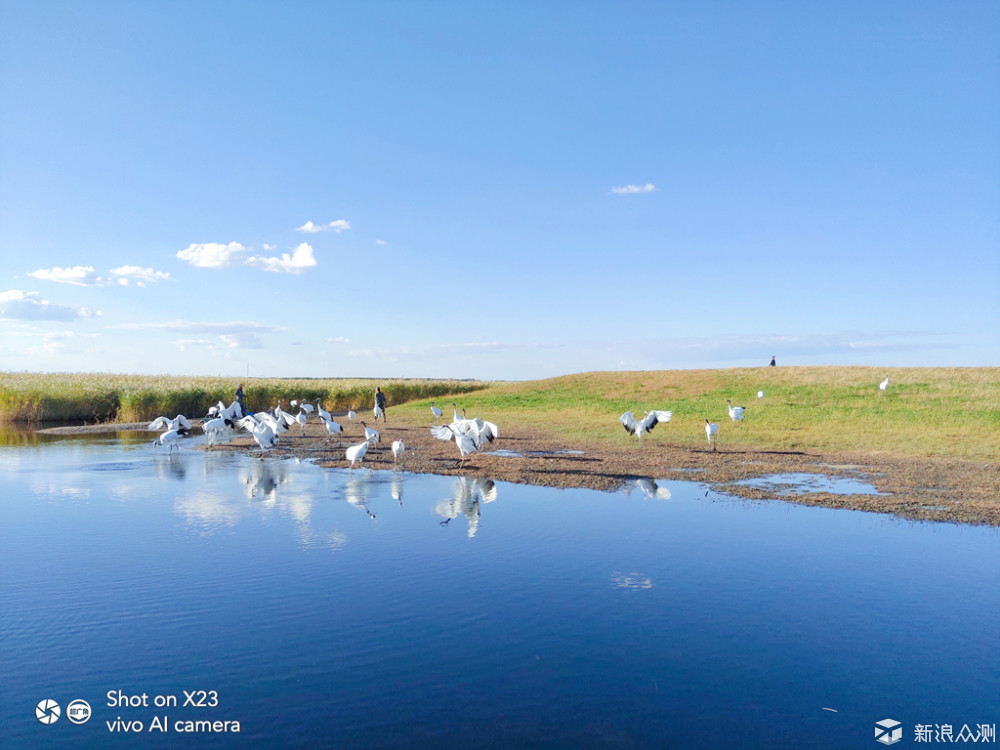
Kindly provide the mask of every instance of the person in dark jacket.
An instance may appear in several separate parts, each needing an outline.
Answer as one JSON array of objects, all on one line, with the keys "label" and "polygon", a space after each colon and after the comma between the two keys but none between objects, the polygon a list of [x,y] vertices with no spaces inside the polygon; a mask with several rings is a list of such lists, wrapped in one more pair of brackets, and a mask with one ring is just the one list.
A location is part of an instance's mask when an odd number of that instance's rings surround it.
[{"label": "person in dark jacket", "polygon": [[774,355],[772,355],[772,358],[770,362],[770,366],[776,366],[776,360]]},{"label": "person in dark jacket", "polygon": [[386,399],[384,393],[381,392],[380,387],[377,387],[375,395],[374,408],[375,421],[377,421],[380,415],[385,423],[386,419],[386,415],[385,411],[386,405]]},{"label": "person in dark jacket", "polygon": [[235,397],[237,402],[239,403],[242,414],[242,416],[246,416],[247,412],[244,397],[243,385],[241,382],[235,392]]}]

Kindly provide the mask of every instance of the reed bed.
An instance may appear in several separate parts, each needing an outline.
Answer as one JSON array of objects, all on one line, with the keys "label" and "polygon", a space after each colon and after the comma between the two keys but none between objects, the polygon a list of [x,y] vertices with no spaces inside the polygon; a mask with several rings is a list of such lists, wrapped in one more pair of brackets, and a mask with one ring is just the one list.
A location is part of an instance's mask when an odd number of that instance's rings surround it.
[{"label": "reed bed", "polygon": [[280,398],[285,409],[290,409],[289,401],[293,399],[311,401],[320,397],[323,407],[330,411],[363,410],[371,407],[376,385],[385,392],[390,407],[415,399],[429,399],[468,393],[488,385],[480,381],[419,379],[306,379],[258,378],[244,379],[207,377],[123,375],[91,373],[48,373],[0,372],[0,423],[66,421],[93,423],[147,421],[159,415],[199,417],[220,400],[228,404],[233,400],[236,388],[242,381],[247,407],[254,411],[273,407]]}]

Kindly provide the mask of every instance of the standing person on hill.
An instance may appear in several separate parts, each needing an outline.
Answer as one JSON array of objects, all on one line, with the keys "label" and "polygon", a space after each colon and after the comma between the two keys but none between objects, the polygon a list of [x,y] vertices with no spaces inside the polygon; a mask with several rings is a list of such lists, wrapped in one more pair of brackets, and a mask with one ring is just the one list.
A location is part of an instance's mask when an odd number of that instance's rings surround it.
[{"label": "standing person on hill", "polygon": [[770,362],[770,366],[776,366],[776,360],[774,355],[773,354]]},{"label": "standing person on hill", "polygon": [[241,416],[246,416],[247,414],[244,397],[243,385],[241,382],[235,392],[235,397],[240,406],[241,412]]},{"label": "standing person on hill", "polygon": [[380,387],[376,387],[376,391],[374,399],[374,409],[375,421],[377,421],[380,415],[385,423],[386,421],[386,412],[385,414],[386,400],[385,395],[381,392]]}]

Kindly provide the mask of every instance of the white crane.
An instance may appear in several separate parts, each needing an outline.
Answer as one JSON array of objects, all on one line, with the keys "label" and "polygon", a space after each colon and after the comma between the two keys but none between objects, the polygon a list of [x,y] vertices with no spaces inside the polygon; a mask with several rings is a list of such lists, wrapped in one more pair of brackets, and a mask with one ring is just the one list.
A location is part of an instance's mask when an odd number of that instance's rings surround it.
[{"label": "white crane", "polygon": [[175,448],[179,449],[178,440],[190,433],[185,427],[180,427],[175,429],[171,429],[162,433],[157,440],[152,441],[154,445],[168,445],[168,454]]},{"label": "white crane", "polygon": [[188,419],[182,414],[177,414],[174,419],[169,419],[163,416],[159,416],[148,425],[146,429],[152,431],[163,429],[168,430],[177,430],[181,428],[190,432],[191,425]]},{"label": "white crane", "polygon": [[492,442],[498,437],[498,428],[494,423],[483,420],[477,417],[472,419],[465,418],[465,409],[462,409],[463,418],[456,422],[453,422],[451,426],[464,434],[469,434],[473,436],[477,450],[482,448],[484,442]]},{"label": "white crane", "polygon": [[745,407],[739,406],[734,407],[731,402],[731,399],[727,399],[728,409],[729,416],[734,423],[743,421],[744,417]]},{"label": "white crane", "polygon": [[705,430],[709,444],[713,446],[713,450],[717,450],[717,441],[718,425],[706,419],[706,425]]},{"label": "white crane", "polygon": [[443,440],[453,440],[456,444],[460,452],[460,458],[459,460],[462,465],[470,454],[479,450],[479,446],[476,441],[478,434],[470,432],[464,433],[453,424],[452,425],[438,426],[430,428],[431,433],[435,438]]},{"label": "white crane", "polygon": [[328,434],[327,440],[331,439],[335,435],[341,433],[342,429],[341,425],[331,419],[327,418],[323,420]]},{"label": "white crane", "polygon": [[208,439],[209,446],[213,446],[217,442],[226,438],[229,434],[230,429],[236,425],[231,419],[223,417],[217,417],[206,421],[201,424],[204,433]]},{"label": "white crane", "polygon": [[763,399],[765,395],[765,393],[763,390],[759,390],[757,394],[758,399]]},{"label": "white crane", "polygon": [[288,428],[284,419],[277,417],[271,413],[265,411],[251,415],[251,417],[256,423],[268,425],[275,435],[280,437]]},{"label": "white crane", "polygon": [[442,409],[434,405],[434,401],[431,399],[430,405],[430,409],[433,415],[438,418],[442,417],[443,413]]},{"label": "white crane", "polygon": [[365,432],[366,442],[371,443],[372,447],[373,447],[380,442],[380,436],[377,430],[368,427],[363,419],[360,423],[363,427]]},{"label": "white crane", "polygon": [[300,406],[300,410],[294,418],[296,423],[300,426],[300,436],[304,435],[304,431],[307,424],[307,416]]},{"label": "white crane", "polygon": [[274,408],[274,418],[282,428],[278,432],[288,428],[299,423],[296,416],[282,410],[279,402]]},{"label": "white crane", "polygon": [[332,417],[329,412],[322,408],[321,403],[321,398],[315,399],[316,405],[316,410],[317,414],[322,420],[327,421],[331,421]]},{"label": "white crane", "polygon": [[240,427],[250,432],[254,440],[261,450],[261,456],[266,451],[274,448],[278,440],[278,436],[272,428],[266,423],[258,421],[255,417],[246,416],[237,423]]},{"label": "white crane", "polygon": [[403,440],[396,440],[392,442],[391,448],[394,458],[394,463],[398,463],[399,460],[405,451],[405,444]]},{"label": "white crane", "polygon": [[619,417],[619,421],[630,435],[637,434],[640,446],[641,444],[642,435],[652,431],[657,424],[668,422],[672,417],[672,411],[654,410],[646,413],[641,420],[636,420],[631,411],[626,412]]},{"label": "white crane", "polygon": [[356,417],[356,413],[354,410],[353,405],[350,410],[349,410],[347,414],[349,421],[353,422],[354,421]]},{"label": "white crane", "polygon": [[366,439],[364,442],[351,446],[345,451],[345,458],[351,462],[350,468],[353,469],[355,462],[361,463],[368,450],[369,443]]},{"label": "white crane", "polygon": [[228,407],[220,400],[217,405],[209,408],[207,415],[210,418],[221,417],[233,420],[239,419],[243,417],[242,409],[238,401],[233,401]]},{"label": "white crane", "polygon": [[498,436],[498,427],[494,423],[477,418],[479,417],[469,419],[465,415],[466,411],[463,407],[461,419],[457,417],[457,410],[452,425],[462,433],[478,433],[475,437],[477,446],[480,448],[484,439],[489,442],[493,442]]},{"label": "white crane", "polygon": [[890,382],[888,374],[883,381],[879,384],[879,388],[880,392],[886,392]]},{"label": "white crane", "polygon": [[312,404],[303,400],[290,400],[290,405],[294,408],[298,407],[300,411],[304,411],[307,415],[312,413],[314,409]]}]

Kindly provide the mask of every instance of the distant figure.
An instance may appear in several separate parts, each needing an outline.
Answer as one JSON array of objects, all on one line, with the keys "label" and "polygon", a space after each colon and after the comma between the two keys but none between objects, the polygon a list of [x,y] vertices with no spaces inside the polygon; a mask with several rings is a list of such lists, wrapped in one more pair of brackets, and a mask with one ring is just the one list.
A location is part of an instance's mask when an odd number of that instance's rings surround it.
[{"label": "distant figure", "polygon": [[386,420],[386,415],[385,411],[386,405],[386,399],[384,393],[381,392],[380,387],[377,387],[376,390],[374,404],[374,416],[375,422],[381,416],[384,423]]},{"label": "distant figure", "polygon": [[774,355],[772,355],[772,358],[770,362],[770,366],[776,366],[776,360]]},{"label": "distant figure", "polygon": [[241,382],[235,392],[235,397],[240,406],[241,412],[241,417],[247,414],[244,397],[243,385]]},{"label": "distant figure", "polygon": [[879,390],[884,393],[887,389],[890,383],[888,375],[879,385]]}]

